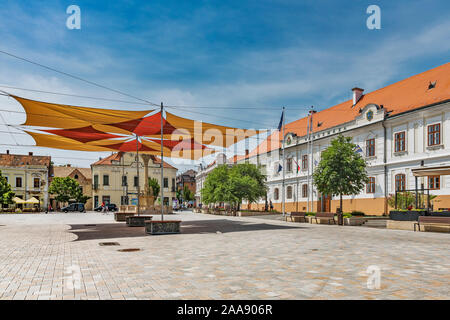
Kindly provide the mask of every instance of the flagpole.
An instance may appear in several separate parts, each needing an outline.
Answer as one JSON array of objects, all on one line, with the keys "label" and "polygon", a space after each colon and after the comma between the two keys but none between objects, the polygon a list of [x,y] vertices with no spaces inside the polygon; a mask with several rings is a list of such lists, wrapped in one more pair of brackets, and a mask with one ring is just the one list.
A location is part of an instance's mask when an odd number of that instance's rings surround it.
[{"label": "flagpole", "polygon": [[283,137],[282,150],[282,215],[285,216],[285,108],[284,106],[282,110],[283,120],[283,128],[282,135],[283,133],[282,139]]},{"label": "flagpole", "polygon": [[137,214],[139,217],[140,213],[140,202],[139,198],[140,194],[140,189],[139,172],[139,151],[138,153],[139,147],[139,140],[138,142],[139,137],[136,133],[136,163],[137,181]]},{"label": "flagpole", "polygon": [[307,164],[306,162],[307,166],[307,211],[310,212],[310,203],[309,198],[310,200],[310,194],[309,190],[310,188],[309,184],[310,176],[309,177],[310,171],[310,167],[309,163],[310,161],[309,156],[310,138],[309,131],[310,133],[310,114],[308,114],[307,125]]},{"label": "flagpole", "polygon": [[161,102],[161,107],[160,114],[161,130],[160,128],[161,134],[161,221],[165,220],[164,219],[164,178],[163,171],[164,173],[163,158],[164,158],[163,153],[163,102]]},{"label": "flagpole", "polygon": [[[313,133],[314,131],[313,118],[313,114],[316,112],[313,110],[311,110],[311,123],[310,127],[311,135],[311,162],[312,166],[311,171],[311,203],[312,211],[314,211],[314,188],[313,184],[314,184],[313,178],[314,168],[314,162],[313,155],[314,157],[313,148],[314,137]],[[313,106],[310,107],[313,109]]]}]

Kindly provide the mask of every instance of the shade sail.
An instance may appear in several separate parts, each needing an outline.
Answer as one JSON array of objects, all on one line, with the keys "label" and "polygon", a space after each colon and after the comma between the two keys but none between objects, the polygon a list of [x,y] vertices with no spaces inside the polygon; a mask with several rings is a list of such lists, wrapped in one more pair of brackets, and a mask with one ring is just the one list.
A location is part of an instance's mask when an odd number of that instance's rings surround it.
[{"label": "shade sail", "polygon": [[[23,126],[27,127],[24,131],[32,136],[38,146],[68,150],[91,151],[106,151],[141,152],[156,155],[161,153],[161,143],[163,147],[162,153],[166,157],[184,158],[196,160],[215,152],[208,146],[228,147],[246,138],[259,133],[254,130],[247,130],[212,124],[180,117],[168,112],[165,118],[158,112],[153,110],[133,111],[93,108],[58,104],[27,99],[11,95],[15,99],[24,107],[27,117]],[[138,136],[139,144],[135,143]],[[161,133],[164,138],[161,142]]]}]

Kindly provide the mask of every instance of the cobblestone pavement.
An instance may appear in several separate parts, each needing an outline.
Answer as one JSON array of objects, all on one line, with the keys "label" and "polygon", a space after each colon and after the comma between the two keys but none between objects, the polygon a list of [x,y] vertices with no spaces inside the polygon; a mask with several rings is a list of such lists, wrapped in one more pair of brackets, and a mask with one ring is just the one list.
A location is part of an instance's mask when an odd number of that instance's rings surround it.
[{"label": "cobblestone pavement", "polygon": [[[370,228],[315,225],[254,218],[227,217],[188,213],[172,216],[183,220],[182,234],[153,236],[144,235],[143,228],[131,228],[113,221],[112,214],[88,213],[67,214],[0,215],[0,299],[393,299],[450,299],[450,235],[443,233],[426,233]],[[380,289],[368,289],[368,266],[380,267]],[[119,242],[120,246],[99,246],[104,241]],[[138,248],[142,251],[121,252],[117,249]]]}]

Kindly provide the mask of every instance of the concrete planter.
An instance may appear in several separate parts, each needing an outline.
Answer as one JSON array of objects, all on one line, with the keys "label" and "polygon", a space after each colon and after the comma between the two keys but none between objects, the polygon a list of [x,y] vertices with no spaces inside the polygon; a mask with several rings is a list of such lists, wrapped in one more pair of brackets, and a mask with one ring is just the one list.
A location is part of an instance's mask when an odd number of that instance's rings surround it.
[{"label": "concrete planter", "polygon": [[258,216],[271,214],[267,212],[249,211],[238,211],[237,210],[236,215],[240,217],[253,216]]},{"label": "concrete planter", "polygon": [[181,221],[177,220],[166,220],[162,221],[158,220],[146,220],[145,223],[145,232],[148,234],[154,235],[161,234],[173,234],[180,233],[180,229]]},{"label": "concrete planter", "polygon": [[126,221],[126,218],[130,216],[134,216],[134,213],[119,212],[115,212],[114,215],[114,217],[115,221],[122,222]]},{"label": "concrete planter", "polygon": [[209,214],[209,212],[210,214],[209,209],[201,209],[201,213],[205,214]]},{"label": "concrete planter", "polygon": [[426,215],[424,211],[393,211],[395,210],[391,211],[389,215],[391,220],[398,221],[418,221],[418,217]]},{"label": "concrete planter", "polygon": [[367,219],[360,217],[352,217],[350,218],[344,218],[344,225],[355,226],[359,226],[364,224],[367,220]]},{"label": "concrete planter", "polygon": [[126,222],[127,226],[132,227],[144,227],[145,225],[145,221],[152,220],[153,217],[151,216],[145,216],[139,215],[141,216],[130,216],[126,217]]}]

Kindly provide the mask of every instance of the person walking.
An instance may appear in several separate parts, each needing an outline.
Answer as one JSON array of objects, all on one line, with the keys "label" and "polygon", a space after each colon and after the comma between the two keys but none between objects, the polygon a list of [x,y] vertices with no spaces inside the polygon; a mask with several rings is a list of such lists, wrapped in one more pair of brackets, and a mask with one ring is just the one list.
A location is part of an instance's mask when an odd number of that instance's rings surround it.
[{"label": "person walking", "polygon": [[272,202],[270,199],[270,210],[273,211],[274,207]]}]

